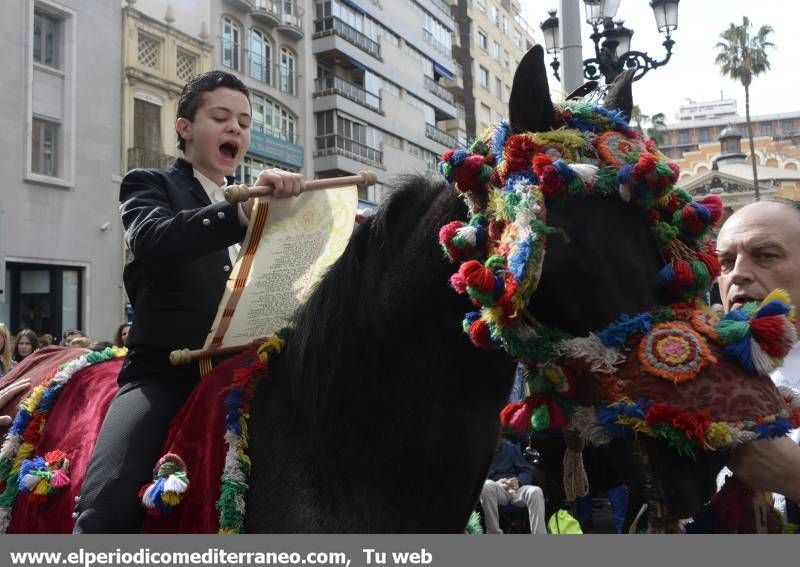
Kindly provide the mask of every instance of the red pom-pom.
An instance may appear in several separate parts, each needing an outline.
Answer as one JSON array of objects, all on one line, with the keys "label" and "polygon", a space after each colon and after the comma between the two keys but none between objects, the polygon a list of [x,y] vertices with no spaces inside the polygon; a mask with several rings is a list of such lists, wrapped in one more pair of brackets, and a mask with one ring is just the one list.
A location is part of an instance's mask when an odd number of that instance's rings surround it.
[{"label": "red pom-pom", "polygon": [[537,176],[541,176],[545,169],[552,166],[553,161],[548,155],[540,153],[536,155],[533,159],[533,169]]},{"label": "red pom-pom", "polygon": [[470,260],[461,265],[459,272],[467,286],[473,287],[482,293],[489,294],[494,291],[495,281],[493,272],[476,260]]},{"label": "red pom-pom", "polygon": [[696,202],[704,206],[711,213],[712,225],[717,223],[721,219],[724,209],[722,199],[717,195],[708,195],[700,199],[697,199]]},{"label": "red pom-pom", "polygon": [[524,407],[524,402],[511,402],[506,405],[500,412],[500,419],[501,425],[506,426],[510,423],[511,417],[520,409]]},{"label": "red pom-pom", "polygon": [[559,430],[565,428],[567,424],[567,418],[563,409],[556,403],[552,400],[548,399],[547,403],[549,412],[550,421],[549,430]]},{"label": "red pom-pom", "polygon": [[681,223],[685,232],[693,235],[698,234],[705,228],[705,224],[694,207],[687,205],[682,210],[680,214],[681,216]]},{"label": "red pom-pom", "polygon": [[782,316],[755,317],[750,322],[751,333],[758,344],[766,353],[773,357],[782,357],[786,355],[788,350],[784,340],[786,319]]},{"label": "red pom-pom", "polygon": [[693,272],[689,263],[682,259],[678,259],[673,262],[673,266],[676,274],[676,281],[681,289],[685,289],[694,284],[695,280]]},{"label": "red pom-pom", "polygon": [[655,168],[658,161],[655,155],[649,152],[642,152],[637,163],[634,165],[633,172],[634,179],[639,180],[645,179],[650,173],[655,171]]},{"label": "red pom-pom", "polygon": [[651,406],[647,413],[645,420],[648,425],[654,425],[660,423],[672,423],[673,419],[679,414],[679,410],[667,404],[660,404],[656,403]]},{"label": "red pom-pom", "polygon": [[59,463],[65,459],[66,455],[62,450],[56,449],[45,454],[44,459],[49,465],[51,465]]},{"label": "red pom-pom", "polygon": [[708,252],[698,251],[697,254],[699,260],[703,262],[706,266],[712,279],[716,278],[720,275],[721,271],[721,267],[718,259],[716,255]]},{"label": "red pom-pom", "polygon": [[532,159],[536,149],[536,145],[531,139],[524,135],[514,135],[509,138],[503,152],[506,176],[521,172],[530,171]]},{"label": "red pom-pom", "polygon": [[441,161],[447,162],[451,159],[455,152],[456,151],[451,149],[444,152],[441,156]]},{"label": "red pom-pom", "polygon": [[491,348],[492,344],[491,338],[488,326],[485,321],[479,319],[470,324],[469,331],[470,339],[475,346],[486,349]]}]

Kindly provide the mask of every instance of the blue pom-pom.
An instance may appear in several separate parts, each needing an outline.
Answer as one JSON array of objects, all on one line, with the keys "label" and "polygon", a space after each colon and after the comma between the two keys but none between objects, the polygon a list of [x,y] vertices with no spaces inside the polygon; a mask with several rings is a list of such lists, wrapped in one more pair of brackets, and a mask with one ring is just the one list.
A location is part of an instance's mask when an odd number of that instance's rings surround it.
[{"label": "blue pom-pom", "polygon": [[502,120],[494,133],[491,150],[497,165],[501,165],[503,158],[503,151],[511,131],[509,123],[505,120]]},{"label": "blue pom-pom", "polygon": [[758,318],[770,316],[779,316],[788,314],[791,310],[792,307],[781,301],[776,299],[777,300],[772,300],[758,310],[754,316],[754,318]]},{"label": "blue pom-pom", "polygon": [[793,427],[785,418],[776,418],[775,422],[767,422],[757,426],[754,430],[757,434],[759,439],[779,437],[786,435]]},{"label": "blue pom-pom", "polygon": [[624,164],[619,170],[617,174],[617,180],[619,184],[626,185],[630,183],[634,166],[631,164]]},{"label": "blue pom-pom", "polygon": [[726,344],[724,348],[725,353],[735,357],[745,369],[750,370],[754,369],[752,358],[751,343],[751,338],[749,332],[747,335],[738,341]]},{"label": "blue pom-pom", "polygon": [[502,277],[498,275],[494,275],[495,283],[493,294],[493,299],[499,299],[502,295],[504,291],[504,281]]},{"label": "blue pom-pom", "polygon": [[480,312],[476,312],[475,311],[471,312],[468,312],[465,316],[465,320],[470,324],[474,322],[479,319],[480,319]]},{"label": "blue pom-pom", "polygon": [[469,151],[463,150],[455,151],[450,160],[451,165],[455,167],[460,166],[466,159],[472,155]]},{"label": "blue pom-pom", "polygon": [[483,226],[477,225],[475,227],[475,232],[476,248],[481,249],[485,245],[488,238],[488,232]]},{"label": "blue pom-pom", "polygon": [[525,271],[528,265],[530,256],[532,249],[532,243],[531,238],[527,238],[526,240],[519,242],[515,251],[508,259],[508,266],[509,270],[514,276],[518,282],[523,282]]},{"label": "blue pom-pom", "polygon": [[691,202],[690,205],[697,213],[699,218],[707,225],[710,224],[712,217],[710,211],[703,205],[699,203],[695,202]]},{"label": "blue pom-pom", "polygon": [[556,170],[567,183],[577,176],[574,170],[563,160],[560,159],[553,162],[553,166]]},{"label": "blue pom-pom", "polygon": [[642,313],[632,318],[625,314],[597,334],[603,344],[608,347],[621,347],[626,343],[629,337],[635,334],[649,331],[652,326],[652,315],[648,313]]}]

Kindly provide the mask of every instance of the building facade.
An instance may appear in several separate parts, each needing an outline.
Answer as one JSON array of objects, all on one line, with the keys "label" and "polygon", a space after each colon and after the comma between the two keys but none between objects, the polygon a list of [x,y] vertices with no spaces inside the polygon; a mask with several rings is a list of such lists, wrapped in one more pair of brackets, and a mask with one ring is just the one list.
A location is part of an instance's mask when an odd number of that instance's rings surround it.
[{"label": "building facade", "polygon": [[448,7],[443,1],[399,0],[390,2],[377,0],[316,0],[313,4],[309,22],[312,30],[311,49],[314,56],[307,72],[314,77],[309,106],[314,118],[309,123],[313,128],[308,137],[313,140],[313,176],[322,178],[353,174],[364,169],[372,169],[378,174],[378,185],[361,191],[360,198],[374,202],[381,200],[387,191],[384,184],[400,173],[434,171],[442,151],[457,146],[458,141],[444,129],[446,122],[458,117],[453,96],[443,85],[444,81],[455,78],[452,54],[452,34],[455,26]]},{"label": "building facade", "polygon": [[[680,107],[677,122],[669,124],[664,132],[664,143],[659,147],[669,158],[678,159],[686,152],[699,151],[701,144],[713,143],[728,125],[736,126],[746,135],[747,130],[745,118],[737,113],[735,100],[731,99],[699,103],[691,103]],[[751,120],[754,137],[767,137],[779,142],[788,141],[793,145],[800,145],[800,112],[785,113],[755,116],[751,116]]]},{"label": "building facade", "polygon": [[69,328],[80,328],[93,338],[110,340],[123,317],[121,228],[116,207],[121,172],[120,149],[121,4],[99,0],[21,0],[4,4],[4,16],[0,25],[0,65],[8,82],[0,92],[0,127],[10,142],[0,157],[0,172],[4,181],[0,206],[0,317],[15,333],[26,327],[56,335]]},{"label": "building facade", "polygon": [[522,17],[519,0],[448,0],[458,27],[454,49],[462,82],[449,85],[464,109],[464,123],[450,123],[448,128],[460,138],[473,139],[490,125],[508,117],[508,102],[515,71],[524,54],[535,44],[533,30]]}]

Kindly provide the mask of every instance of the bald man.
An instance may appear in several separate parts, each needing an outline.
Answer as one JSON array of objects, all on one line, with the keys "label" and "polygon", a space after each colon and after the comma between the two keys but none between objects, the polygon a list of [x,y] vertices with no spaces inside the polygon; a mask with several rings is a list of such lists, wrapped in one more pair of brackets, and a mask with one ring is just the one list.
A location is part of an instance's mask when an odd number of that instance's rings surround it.
[{"label": "bald man", "polygon": [[[724,223],[717,239],[717,251],[722,270],[718,280],[721,298],[726,312],[738,308],[750,301],[761,302],[773,289],[780,288],[789,292],[793,302],[800,307],[800,202],[778,199],[749,204],[736,212]],[[800,442],[800,428],[791,433],[794,443],[788,443],[788,439],[747,443],[734,455],[731,465],[735,472],[752,486],[782,494],[796,501],[800,500],[800,448],[795,444]],[[772,373],[773,382],[800,391],[800,343],[797,343],[785,358],[782,366]],[[795,510],[787,510],[791,514],[796,514]]]}]

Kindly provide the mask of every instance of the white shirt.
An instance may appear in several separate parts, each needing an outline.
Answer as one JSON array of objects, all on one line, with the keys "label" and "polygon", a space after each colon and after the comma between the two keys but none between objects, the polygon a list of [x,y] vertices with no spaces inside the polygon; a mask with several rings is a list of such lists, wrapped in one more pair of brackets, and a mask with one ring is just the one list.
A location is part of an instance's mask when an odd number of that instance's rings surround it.
[{"label": "white shirt", "polygon": [[[201,185],[208,195],[211,202],[214,203],[222,202],[225,200],[224,191],[227,186],[227,178],[222,185],[218,185],[213,181],[195,168],[193,168],[194,177],[199,181]],[[231,265],[234,265],[238,256],[241,246],[237,243],[232,245],[228,248]],[[248,220],[244,213],[240,202],[237,208],[239,221],[242,226],[247,226]]]},{"label": "white shirt", "polygon": [[[795,390],[796,392],[800,392],[800,342],[794,345],[794,346],[783,360],[783,364],[770,374],[771,377],[776,386],[787,386]],[[785,516],[785,499],[783,495],[775,493],[774,495],[775,505]],[[790,436],[796,443],[800,443],[800,428],[791,431]]]}]

